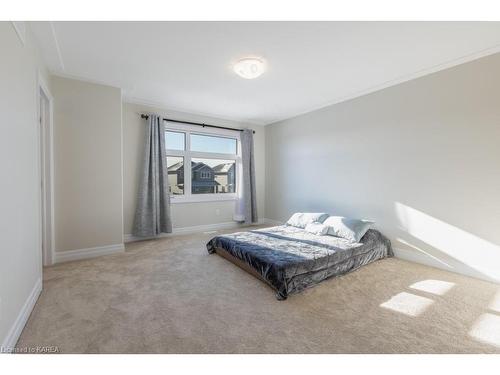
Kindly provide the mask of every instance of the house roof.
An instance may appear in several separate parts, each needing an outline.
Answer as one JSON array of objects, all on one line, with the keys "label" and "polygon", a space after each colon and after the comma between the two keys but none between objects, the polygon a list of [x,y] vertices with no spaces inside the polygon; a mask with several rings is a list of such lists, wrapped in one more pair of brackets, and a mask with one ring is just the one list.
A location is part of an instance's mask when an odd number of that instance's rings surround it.
[{"label": "house roof", "polygon": [[222,163],[224,164],[220,164],[214,167],[213,168],[214,172],[217,173],[227,173],[234,165],[234,163]]},{"label": "house roof", "polygon": [[176,171],[182,167],[183,167],[183,162],[180,162],[176,163],[167,168],[167,169],[169,172],[174,171]]},{"label": "house roof", "polygon": [[[208,168],[212,170],[212,168],[202,162],[191,162],[191,167],[193,171],[196,171],[204,168]],[[183,167],[184,162],[178,162],[168,167],[168,171],[171,172],[177,171],[178,170]]]},{"label": "house roof", "polygon": [[211,170],[213,169],[207,165],[206,164],[202,162],[197,162],[199,163],[192,162],[192,170],[195,171],[206,168],[208,168]]}]

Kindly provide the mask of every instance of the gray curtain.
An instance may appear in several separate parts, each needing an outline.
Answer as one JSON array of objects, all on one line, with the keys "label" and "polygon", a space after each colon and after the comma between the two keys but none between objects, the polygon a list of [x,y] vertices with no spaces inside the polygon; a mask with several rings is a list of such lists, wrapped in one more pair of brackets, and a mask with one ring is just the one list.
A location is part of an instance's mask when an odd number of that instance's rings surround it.
[{"label": "gray curtain", "polygon": [[170,209],[170,200],[166,159],[164,128],[163,119],[156,115],[150,115],[148,119],[142,168],[133,231],[133,236],[146,237],[153,237],[163,233],[172,233],[172,227]]},{"label": "gray curtain", "polygon": [[255,171],[253,133],[252,129],[246,129],[241,132],[240,138],[242,151],[242,165],[239,178],[240,186],[238,197],[236,204],[234,217],[236,221],[244,222],[246,224],[255,223],[258,221],[256,196]]}]

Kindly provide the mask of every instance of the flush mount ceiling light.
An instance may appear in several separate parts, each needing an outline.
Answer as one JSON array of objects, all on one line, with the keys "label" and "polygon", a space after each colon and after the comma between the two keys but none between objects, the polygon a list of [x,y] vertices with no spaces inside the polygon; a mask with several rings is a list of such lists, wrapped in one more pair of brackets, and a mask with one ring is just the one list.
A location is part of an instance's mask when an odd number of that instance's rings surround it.
[{"label": "flush mount ceiling light", "polygon": [[236,74],[243,78],[248,79],[254,79],[260,76],[265,70],[265,65],[263,60],[258,58],[251,57],[241,59],[234,64],[233,69]]}]

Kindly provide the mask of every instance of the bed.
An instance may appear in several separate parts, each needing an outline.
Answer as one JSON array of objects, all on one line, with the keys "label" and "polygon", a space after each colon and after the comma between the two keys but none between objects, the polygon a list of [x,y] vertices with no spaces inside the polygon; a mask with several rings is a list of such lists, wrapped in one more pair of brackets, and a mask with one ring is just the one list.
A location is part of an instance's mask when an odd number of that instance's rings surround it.
[{"label": "bed", "polygon": [[285,300],[291,294],[297,293],[326,279],[345,274],[377,260],[393,256],[390,241],[378,231],[373,229],[368,230],[359,243],[351,243],[344,239],[328,235],[316,235],[296,227],[283,225],[269,228],[216,236],[207,243],[207,249],[210,254],[216,253],[239,266],[266,283],[274,289],[278,300]]}]

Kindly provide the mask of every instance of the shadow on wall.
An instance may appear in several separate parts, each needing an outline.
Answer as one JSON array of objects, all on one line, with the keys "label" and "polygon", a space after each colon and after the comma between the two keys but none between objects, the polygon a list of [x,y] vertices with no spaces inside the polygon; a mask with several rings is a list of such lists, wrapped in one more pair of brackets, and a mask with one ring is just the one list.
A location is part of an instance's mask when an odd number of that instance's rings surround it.
[{"label": "shadow on wall", "polygon": [[420,256],[426,257],[429,263],[441,268],[500,283],[500,246],[492,243],[422,212],[399,202],[395,202],[395,211],[400,223],[399,234],[393,246],[397,249],[402,249],[413,252],[418,252]]}]

